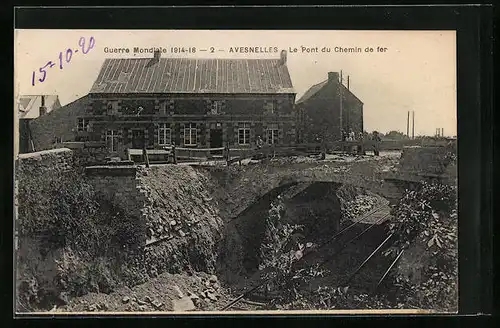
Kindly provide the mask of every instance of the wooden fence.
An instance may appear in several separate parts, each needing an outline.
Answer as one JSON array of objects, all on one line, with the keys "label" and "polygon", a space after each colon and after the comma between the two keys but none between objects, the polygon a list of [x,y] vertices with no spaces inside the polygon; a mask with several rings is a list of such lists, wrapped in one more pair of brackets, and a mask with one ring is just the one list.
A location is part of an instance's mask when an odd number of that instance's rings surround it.
[{"label": "wooden fence", "polygon": [[[451,140],[425,140],[408,140],[398,141],[386,140],[376,143],[372,140],[356,141],[340,141],[329,143],[309,143],[293,144],[265,145],[260,148],[254,146],[235,148],[224,147],[214,148],[195,148],[168,146],[161,149],[127,149],[127,157],[128,161],[143,163],[165,163],[198,162],[217,160],[225,161],[229,164],[235,162],[240,162],[245,159],[256,158],[256,159],[276,157],[320,155],[324,158],[327,153],[332,153],[338,151],[349,153],[372,152],[376,144],[379,150],[401,150],[405,147],[412,146],[419,146],[434,147],[445,146],[449,144]],[[67,142],[59,145],[74,149],[85,149],[102,148],[106,146],[101,142]]]}]

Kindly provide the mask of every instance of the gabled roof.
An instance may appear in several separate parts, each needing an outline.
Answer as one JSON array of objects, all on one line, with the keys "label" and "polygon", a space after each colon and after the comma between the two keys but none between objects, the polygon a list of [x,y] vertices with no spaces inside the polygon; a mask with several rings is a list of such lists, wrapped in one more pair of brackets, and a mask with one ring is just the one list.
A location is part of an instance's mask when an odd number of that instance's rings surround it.
[{"label": "gabled roof", "polygon": [[[39,110],[41,103],[42,95],[20,95],[17,102],[18,118],[37,118],[39,115]],[[59,99],[57,95],[44,95],[45,99],[45,106],[48,112],[61,107]]]},{"label": "gabled roof", "polygon": [[130,58],[128,59],[106,59],[94,84],[90,90],[90,94],[158,93],[218,93],[222,94],[237,93],[259,94],[294,93],[288,70],[286,65],[282,65],[278,59],[199,59],[177,58],[160,58],[158,63],[150,65],[151,58]]},{"label": "gabled roof", "polygon": [[326,80],[324,81],[319,83],[309,88],[300,99],[296,102],[297,104],[303,102],[307,100],[322,89],[328,82],[328,80]]},{"label": "gabled roof", "polygon": [[[296,105],[304,102],[312,97],[320,91],[328,84],[328,80],[326,80],[314,85],[308,89],[300,99],[296,101]],[[342,84],[342,92],[350,94],[356,99],[360,102],[363,103],[360,99],[353,94],[346,86]]]}]

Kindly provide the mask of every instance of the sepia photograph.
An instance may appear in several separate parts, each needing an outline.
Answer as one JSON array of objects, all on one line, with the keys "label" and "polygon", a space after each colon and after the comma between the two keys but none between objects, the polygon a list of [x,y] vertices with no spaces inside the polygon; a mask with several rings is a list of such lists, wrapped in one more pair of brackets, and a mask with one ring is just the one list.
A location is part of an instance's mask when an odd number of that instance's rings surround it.
[{"label": "sepia photograph", "polygon": [[108,314],[395,313],[415,314],[458,313],[458,273],[456,31],[288,30],[65,30],[15,29],[14,36],[14,157],[14,251],[15,312],[19,314]]}]

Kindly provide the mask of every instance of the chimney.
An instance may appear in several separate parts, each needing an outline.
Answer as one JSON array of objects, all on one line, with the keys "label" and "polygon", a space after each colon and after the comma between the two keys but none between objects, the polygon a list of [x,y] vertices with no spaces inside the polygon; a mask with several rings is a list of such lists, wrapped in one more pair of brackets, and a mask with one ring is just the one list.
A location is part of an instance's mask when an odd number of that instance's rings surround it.
[{"label": "chimney", "polygon": [[339,73],[337,72],[328,72],[328,81],[331,82],[337,82],[338,84],[339,80]]},{"label": "chimney", "polygon": [[350,78],[351,77],[347,76],[347,89],[349,90],[350,89],[349,84],[350,86]]},{"label": "chimney", "polygon": [[282,50],[280,54],[280,64],[282,65],[286,65],[287,61],[287,52],[286,50]]},{"label": "chimney", "polygon": [[161,55],[161,53],[159,49],[155,49],[154,52],[153,58],[151,58],[149,62],[146,65],[148,68],[158,63],[160,59]]},{"label": "chimney", "polygon": [[47,112],[47,108],[45,106],[45,97],[43,94],[41,97],[41,105],[39,109],[39,116],[45,115]]},{"label": "chimney", "polygon": [[156,62],[159,62],[160,56],[161,58],[161,53],[159,49],[158,49],[154,51],[154,58]]}]

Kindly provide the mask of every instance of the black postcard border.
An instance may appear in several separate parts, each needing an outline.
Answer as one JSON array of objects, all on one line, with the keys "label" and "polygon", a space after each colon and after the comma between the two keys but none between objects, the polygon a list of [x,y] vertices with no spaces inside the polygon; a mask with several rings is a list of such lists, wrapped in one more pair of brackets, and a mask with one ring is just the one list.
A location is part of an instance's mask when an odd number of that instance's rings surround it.
[{"label": "black postcard border", "polygon": [[[23,29],[231,29],[272,29],[403,30],[457,30],[457,75],[459,190],[459,295],[459,313],[463,315],[489,314],[492,310],[492,241],[493,207],[492,203],[493,145],[493,110],[492,43],[492,6],[454,6],[412,7],[408,6],[372,7],[253,7],[149,7],[145,8],[117,7],[44,7],[27,7],[14,9],[14,28]],[[13,184],[12,179],[13,157],[4,156],[4,170],[7,174],[3,191],[4,217],[2,231],[2,249],[5,253],[3,268],[7,268],[12,255],[12,218]],[[321,316],[313,318],[301,316],[292,323],[307,320],[307,324],[318,324],[333,316]],[[13,131],[11,126],[3,131],[7,142],[4,148],[13,151]],[[2,284],[3,300],[12,298],[12,289]],[[449,323],[454,319],[444,315],[436,315],[432,320],[445,320]],[[373,324],[374,317],[356,316],[360,322],[367,321]],[[289,319],[279,316],[278,322],[292,324]],[[421,324],[430,319],[418,315],[417,320]],[[175,316],[176,320],[184,323],[187,317]],[[12,276],[12,271],[7,270],[8,282]],[[390,315],[400,320],[407,316]],[[354,316],[341,316],[349,321]],[[10,311],[14,307],[2,307]],[[78,320],[71,319],[72,326]],[[240,317],[234,315],[217,317]],[[262,316],[251,315],[255,318]]]}]

